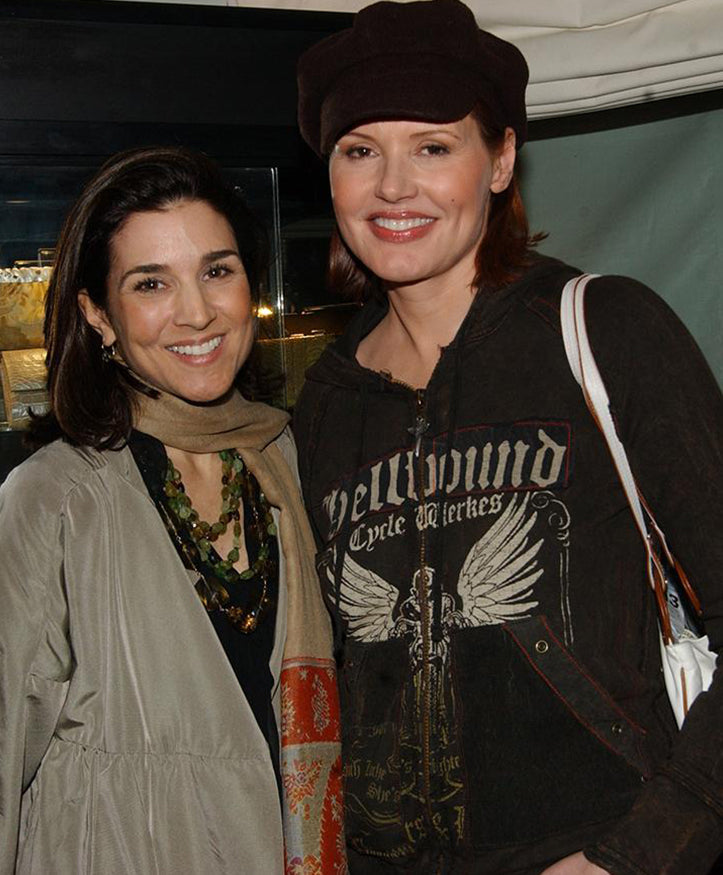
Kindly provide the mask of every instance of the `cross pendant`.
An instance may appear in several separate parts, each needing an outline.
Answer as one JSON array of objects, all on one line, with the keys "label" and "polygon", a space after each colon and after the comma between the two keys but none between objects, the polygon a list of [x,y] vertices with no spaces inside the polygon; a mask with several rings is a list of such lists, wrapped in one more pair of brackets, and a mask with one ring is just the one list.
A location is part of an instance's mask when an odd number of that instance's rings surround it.
[{"label": "cross pendant", "polygon": [[414,425],[408,428],[408,432],[414,436],[415,440],[415,447],[414,452],[415,458],[419,456],[421,441],[423,435],[429,427],[429,423],[422,415],[417,415]]}]

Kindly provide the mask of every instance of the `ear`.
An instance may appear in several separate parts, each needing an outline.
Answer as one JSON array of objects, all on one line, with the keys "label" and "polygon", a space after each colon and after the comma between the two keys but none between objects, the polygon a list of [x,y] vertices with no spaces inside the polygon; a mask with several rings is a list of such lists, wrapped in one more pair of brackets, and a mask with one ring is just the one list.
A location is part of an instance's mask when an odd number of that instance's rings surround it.
[{"label": "ear", "polygon": [[490,189],[493,193],[499,193],[503,191],[507,188],[511,181],[514,169],[516,156],[516,135],[512,128],[506,127],[503,144],[493,160],[493,171]]},{"label": "ear", "polygon": [[98,306],[93,302],[85,289],[82,289],[77,296],[78,305],[86,321],[101,337],[103,346],[110,346],[117,341],[117,336],[104,310]]}]

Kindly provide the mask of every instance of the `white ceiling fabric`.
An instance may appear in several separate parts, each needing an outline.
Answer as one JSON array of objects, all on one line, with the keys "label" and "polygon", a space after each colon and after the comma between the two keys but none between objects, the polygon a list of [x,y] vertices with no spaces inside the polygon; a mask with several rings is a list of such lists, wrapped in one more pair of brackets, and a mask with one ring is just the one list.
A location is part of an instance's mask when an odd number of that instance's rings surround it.
[{"label": "white ceiling fabric", "polygon": [[[533,0],[519,0],[507,5],[509,21],[493,26],[494,5],[503,15],[504,3],[477,3],[485,8],[484,15],[477,13],[480,24],[518,45],[527,58],[531,73],[527,97],[529,114],[534,118],[607,108],[715,88],[723,87],[723,2],[719,0],[674,0],[664,3],[642,0],[560,0],[542,4]],[[528,23],[520,23],[522,5],[531,9]]]},{"label": "white ceiling fabric", "polygon": [[[527,110],[532,119],[613,107],[723,87],[723,0],[544,0],[467,0],[481,26],[516,44],[526,56],[531,71]],[[366,5],[368,0],[232,0],[187,0],[198,4],[270,8],[293,10],[352,12]]]}]

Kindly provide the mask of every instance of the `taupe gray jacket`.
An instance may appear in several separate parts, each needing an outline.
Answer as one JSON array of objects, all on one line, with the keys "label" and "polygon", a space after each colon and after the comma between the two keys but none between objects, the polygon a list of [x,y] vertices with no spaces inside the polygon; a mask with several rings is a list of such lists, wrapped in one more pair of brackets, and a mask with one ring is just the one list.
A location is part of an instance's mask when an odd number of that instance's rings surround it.
[{"label": "taupe gray jacket", "polygon": [[[75,875],[79,873],[161,875],[168,873],[275,875],[284,869],[280,803],[269,750],[193,586],[194,582],[177,556],[128,449],[101,453],[57,442],[40,450],[10,476],[0,493],[0,875]],[[276,706],[286,619],[283,555],[276,640],[272,657]],[[285,433],[276,442],[287,455],[292,443]]]}]

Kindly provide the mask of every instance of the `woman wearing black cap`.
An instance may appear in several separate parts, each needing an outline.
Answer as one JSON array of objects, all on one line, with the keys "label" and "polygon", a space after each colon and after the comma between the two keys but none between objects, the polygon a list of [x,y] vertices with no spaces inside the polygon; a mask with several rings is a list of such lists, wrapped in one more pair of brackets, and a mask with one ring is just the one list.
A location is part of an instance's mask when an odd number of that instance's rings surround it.
[{"label": "woman wearing black cap", "polygon": [[[335,620],[341,661],[348,846],[352,873],[508,873],[512,875],[706,875],[722,848],[721,678],[696,700],[679,734],[662,684],[655,603],[647,588],[644,552],[610,456],[569,368],[560,334],[560,290],[579,271],[535,253],[514,173],[515,153],[524,140],[527,67],[517,48],[478,29],[468,8],[455,0],[377,4],[360,12],[353,27],[320,43],[303,56],[299,68],[301,132],[318,154],[327,157],[339,234],[332,243],[331,282],[365,302],[357,318],[310,372],[295,415],[302,478],[320,549],[317,566]],[[586,316],[592,343],[637,480],[702,599],[707,634],[716,649],[723,642],[722,539],[723,404],[713,377],[685,329],[653,292],[625,277],[603,277],[589,283]]]}]

